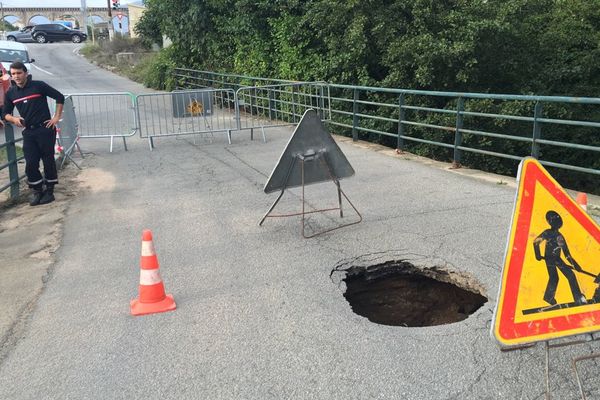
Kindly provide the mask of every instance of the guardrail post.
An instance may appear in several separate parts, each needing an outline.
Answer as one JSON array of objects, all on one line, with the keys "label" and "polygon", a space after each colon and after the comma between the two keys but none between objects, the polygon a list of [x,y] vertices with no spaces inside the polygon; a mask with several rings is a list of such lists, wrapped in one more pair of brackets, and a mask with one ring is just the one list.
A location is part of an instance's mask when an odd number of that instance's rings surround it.
[{"label": "guardrail post", "polygon": [[463,127],[463,115],[465,99],[459,96],[457,103],[456,123],[455,136],[454,148],[453,163],[452,168],[460,168],[461,164],[461,151],[459,148],[462,144],[462,134],[461,130]]},{"label": "guardrail post", "polygon": [[239,102],[240,102],[238,95],[239,89],[234,92],[235,113],[235,114],[237,130],[241,130],[241,114]]},{"label": "guardrail post", "polygon": [[358,106],[359,94],[358,89],[354,89],[353,98],[353,112],[352,133],[352,137],[353,141],[357,141],[358,139],[358,134],[357,130],[358,124]]},{"label": "guardrail post", "polygon": [[273,119],[273,115],[274,97],[273,90],[269,89],[268,90],[268,91],[269,111],[269,119],[271,120]]},{"label": "guardrail post", "polygon": [[5,143],[7,144],[6,148],[9,174],[9,179],[11,184],[10,189],[10,195],[11,199],[16,199],[19,194],[19,180],[17,160],[15,141],[14,134],[14,129],[12,125],[6,122],[4,129],[5,133]]},{"label": "guardrail post", "polygon": [[531,156],[537,159],[539,158],[539,154],[540,150],[537,140],[541,138],[541,124],[539,120],[542,116],[543,106],[541,102],[537,101],[534,108],[533,134],[532,141]]},{"label": "guardrail post", "polygon": [[[250,100],[250,112],[251,116],[254,116],[255,108],[255,101],[257,96],[256,81],[252,80],[252,88],[250,94],[249,92]],[[258,115],[258,108],[256,108],[256,115]]]},{"label": "guardrail post", "polygon": [[296,123],[297,119],[296,110],[296,95],[295,97],[296,90],[296,86],[292,86],[292,109],[293,123]]},{"label": "guardrail post", "polygon": [[322,121],[324,118],[324,109],[325,105],[324,96],[324,90],[323,85],[320,85],[319,88],[319,116]]},{"label": "guardrail post", "polygon": [[405,111],[404,107],[405,99],[405,94],[401,93],[398,100],[399,108],[399,114],[397,134],[397,150],[402,151],[404,143],[403,137],[404,133],[404,126],[403,122],[405,119]]}]

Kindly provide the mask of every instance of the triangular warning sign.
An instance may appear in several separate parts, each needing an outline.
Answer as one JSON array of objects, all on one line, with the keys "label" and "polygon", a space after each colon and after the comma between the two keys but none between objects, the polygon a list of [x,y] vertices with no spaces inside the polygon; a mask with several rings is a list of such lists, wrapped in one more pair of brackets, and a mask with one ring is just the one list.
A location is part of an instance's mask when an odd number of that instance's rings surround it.
[{"label": "triangular warning sign", "polygon": [[600,330],[600,229],[597,225],[534,158],[525,158],[519,167],[518,188],[502,273],[502,280],[492,327],[494,335],[501,345],[510,346],[580,334]]},{"label": "triangular warning sign", "polygon": [[[269,193],[287,188],[302,186],[303,178],[306,185],[354,176],[354,170],[339,147],[326,129],[315,110],[310,109],[306,111],[291,137],[264,187],[264,192]],[[327,168],[323,168],[323,162],[304,163],[304,177],[302,177],[302,167],[298,156],[307,158],[312,157],[326,157]]]}]

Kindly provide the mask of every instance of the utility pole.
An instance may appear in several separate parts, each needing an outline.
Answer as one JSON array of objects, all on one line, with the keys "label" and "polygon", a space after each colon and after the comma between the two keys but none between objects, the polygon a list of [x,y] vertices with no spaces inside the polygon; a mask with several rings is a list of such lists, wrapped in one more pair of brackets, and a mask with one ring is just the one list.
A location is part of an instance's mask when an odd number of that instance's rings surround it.
[{"label": "utility pole", "polygon": [[[107,0],[108,19],[109,39],[110,41],[114,35],[114,29],[113,24],[112,17],[111,0]],[[113,32],[111,37],[111,31]]]},{"label": "utility pole", "polygon": [[3,3],[1,2],[0,1],[0,5],[2,20],[2,39],[6,39],[4,37],[5,33],[5,29],[6,29],[4,17]]},{"label": "utility pole", "polygon": [[94,17],[92,16],[90,17],[91,25],[91,29],[92,43],[95,44],[95,32]]},{"label": "utility pole", "polygon": [[87,33],[87,7],[86,0],[81,0],[81,9],[82,17],[83,27],[80,26],[80,28],[86,35]]}]

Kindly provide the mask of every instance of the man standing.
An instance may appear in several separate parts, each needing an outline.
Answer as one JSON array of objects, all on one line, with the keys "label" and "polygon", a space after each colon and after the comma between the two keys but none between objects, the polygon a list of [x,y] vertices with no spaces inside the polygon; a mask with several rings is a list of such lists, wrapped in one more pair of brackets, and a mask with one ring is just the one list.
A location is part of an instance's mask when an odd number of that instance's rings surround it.
[{"label": "man standing", "polygon": [[[54,185],[58,183],[57,171],[54,156],[54,149],[56,138],[56,126],[62,114],[64,103],[64,96],[59,92],[44,82],[32,80],[25,65],[18,61],[11,64],[9,69],[13,82],[5,97],[5,103],[2,115],[6,121],[23,128],[23,150],[26,162],[26,173],[29,187],[33,190],[30,199],[30,205],[46,204],[54,201]],[[52,97],[56,102],[56,109],[53,117],[51,117],[46,97]],[[40,173],[39,166],[40,159],[42,160],[44,171],[44,176]],[[12,115],[15,105],[21,117],[16,117]]]}]

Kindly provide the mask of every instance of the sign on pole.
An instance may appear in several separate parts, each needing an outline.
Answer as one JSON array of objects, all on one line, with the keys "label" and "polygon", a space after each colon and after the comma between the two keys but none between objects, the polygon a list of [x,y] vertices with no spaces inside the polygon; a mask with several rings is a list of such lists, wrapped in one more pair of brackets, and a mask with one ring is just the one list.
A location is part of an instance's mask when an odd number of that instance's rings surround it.
[{"label": "sign on pole", "polygon": [[532,158],[525,158],[519,168],[517,193],[502,274],[502,280],[492,327],[495,338],[505,347],[552,339],[600,330],[600,227],[566,192],[543,167],[538,161]]}]

